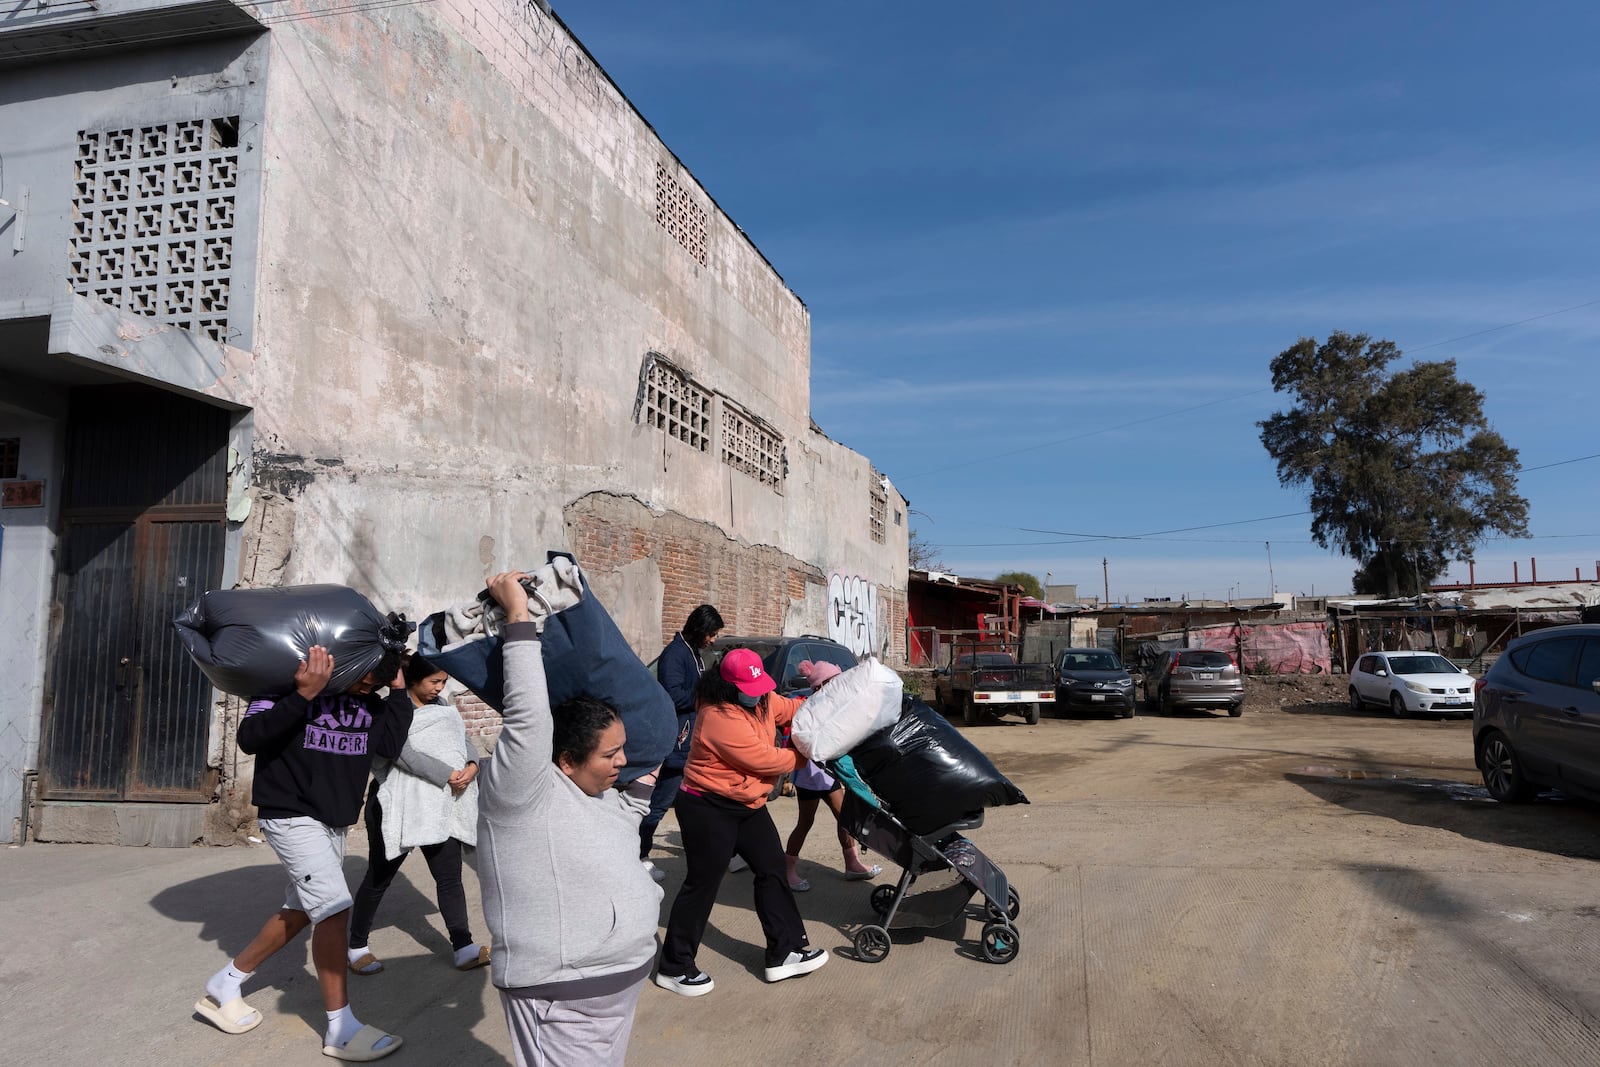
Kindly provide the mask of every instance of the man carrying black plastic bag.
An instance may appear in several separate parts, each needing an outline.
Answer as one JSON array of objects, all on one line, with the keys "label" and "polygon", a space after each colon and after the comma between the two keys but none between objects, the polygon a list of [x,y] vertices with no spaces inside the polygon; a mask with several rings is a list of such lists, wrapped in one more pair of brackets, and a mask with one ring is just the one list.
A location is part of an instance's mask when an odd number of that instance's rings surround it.
[{"label": "man carrying black plastic bag", "polygon": [[327,691],[336,663],[323,645],[312,646],[294,674],[294,690],[286,695],[253,700],[237,731],[239,748],[256,756],[252,801],[259,810],[259,826],[290,878],[284,907],[271,917],[247,948],[208,980],[205,994],[194,1010],[226,1033],[241,1034],[258,1027],[263,1015],[242,1000],[241,986],[259,966],[312,925],[312,953],[327,1014],[323,1054],[342,1060],[372,1061],[398,1050],[401,1038],[360,1022],[351,1011],[346,993],[348,916],[352,901],[342,866],[346,834],[357,820],[373,755],[398,758],[411,724],[411,713],[392,710],[373,691],[379,687],[401,685],[398,651],[387,651],[376,667],[341,693]]}]

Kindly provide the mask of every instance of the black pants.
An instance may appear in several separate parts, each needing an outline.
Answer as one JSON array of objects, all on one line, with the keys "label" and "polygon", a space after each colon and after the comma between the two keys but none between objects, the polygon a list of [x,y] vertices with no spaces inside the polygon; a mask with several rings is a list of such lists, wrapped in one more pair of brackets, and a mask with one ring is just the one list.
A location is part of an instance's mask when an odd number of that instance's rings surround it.
[{"label": "black pants", "polygon": [[754,809],[711,794],[697,795],[679,790],[674,809],[683,841],[687,873],[670,913],[659,964],[660,973],[677,978],[697,973],[695,958],[729,862],[735,853],[746,860],[754,876],[754,905],[766,939],[765,965],[772,966],[782,963],[790,952],[807,949],[809,942],[795,899],[788,885],[785,860],[778,832],[765,805]]},{"label": "black pants", "polygon": [[[354,898],[349,930],[349,946],[356,949],[366,946],[378,906],[409,852],[403,852],[393,860],[387,859],[382,835],[381,812],[375,783],[369,793],[365,813],[369,850],[367,871]],[[435,883],[437,903],[449,933],[452,949],[458,950],[472,943],[462,878],[462,844],[450,837],[444,843],[420,847]]]},{"label": "black pants", "polygon": [[657,780],[652,792],[649,810],[640,825],[640,861],[647,860],[653,845],[654,834],[668,809],[672,807],[682,780],[683,768],[681,764],[674,767],[664,763],[658,773]]}]

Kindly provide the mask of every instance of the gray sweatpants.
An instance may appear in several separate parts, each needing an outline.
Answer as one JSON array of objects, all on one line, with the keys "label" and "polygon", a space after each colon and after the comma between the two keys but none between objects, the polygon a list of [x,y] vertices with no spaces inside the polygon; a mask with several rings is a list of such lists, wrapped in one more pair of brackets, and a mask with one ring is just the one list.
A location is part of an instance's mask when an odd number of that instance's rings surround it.
[{"label": "gray sweatpants", "polygon": [[592,998],[555,1000],[516,995],[501,989],[501,997],[513,1046],[516,1067],[623,1067],[635,1011],[646,979],[642,979],[621,992]]}]

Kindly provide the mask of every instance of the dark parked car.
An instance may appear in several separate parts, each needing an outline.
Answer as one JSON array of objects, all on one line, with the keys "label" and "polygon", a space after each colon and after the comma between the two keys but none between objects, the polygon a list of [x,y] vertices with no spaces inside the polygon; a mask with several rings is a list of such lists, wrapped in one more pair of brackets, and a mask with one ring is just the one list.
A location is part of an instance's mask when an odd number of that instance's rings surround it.
[{"label": "dark parked car", "polygon": [[1179,707],[1226,707],[1230,716],[1241,716],[1244,699],[1243,680],[1237,665],[1228,652],[1199,649],[1177,649],[1162,652],[1153,670],[1146,673],[1144,680],[1144,695],[1165,714]]},{"label": "dark parked car", "polygon": [[831,662],[846,670],[857,665],[857,657],[848,648],[826,637],[811,635],[789,637],[724,635],[714,641],[709,655],[704,658],[708,669],[719,664],[723,653],[734,647],[750,648],[761,657],[764,669],[777,683],[777,692],[783,695],[809,694],[810,690],[806,681],[798,672],[798,665],[806,660]]},{"label": "dark parked car", "polygon": [[1057,662],[1057,709],[1083,709],[1111,711],[1123,717],[1134,717],[1138,703],[1133,680],[1115,653],[1102,648],[1069,648],[1062,651]]},{"label": "dark parked car", "polygon": [[1489,793],[1500,802],[1528,800],[1539,789],[1552,787],[1600,800],[1600,624],[1554,627],[1515,639],[1476,685],[1473,728],[1476,762]]}]

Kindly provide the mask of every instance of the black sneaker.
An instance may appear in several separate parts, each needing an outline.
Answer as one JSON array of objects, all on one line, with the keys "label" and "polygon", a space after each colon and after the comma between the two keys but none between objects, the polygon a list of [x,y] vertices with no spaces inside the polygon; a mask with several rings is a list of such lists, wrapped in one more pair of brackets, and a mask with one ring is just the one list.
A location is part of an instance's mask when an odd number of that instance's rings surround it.
[{"label": "black sneaker", "polygon": [[811,972],[818,969],[827,963],[829,958],[825,949],[809,949],[790,953],[782,964],[765,967],[765,980],[770,983]]},{"label": "black sneaker", "polygon": [[658,972],[653,977],[654,983],[660,987],[687,997],[696,997],[710,993],[715,986],[711,977],[701,970],[690,976],[671,976]]}]

